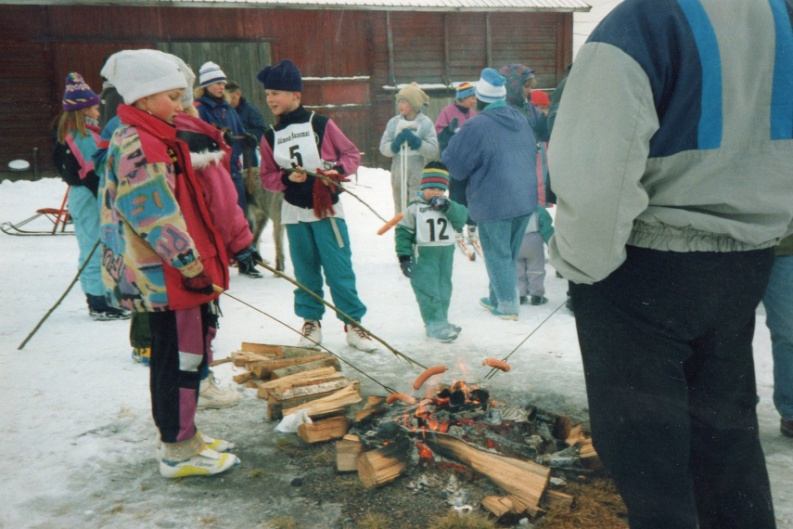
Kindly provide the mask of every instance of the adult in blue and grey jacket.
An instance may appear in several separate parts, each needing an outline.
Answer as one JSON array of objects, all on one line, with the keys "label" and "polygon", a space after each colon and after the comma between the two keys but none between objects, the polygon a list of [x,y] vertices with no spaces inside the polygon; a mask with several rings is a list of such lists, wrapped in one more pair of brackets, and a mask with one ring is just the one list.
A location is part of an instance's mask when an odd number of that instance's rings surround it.
[{"label": "adult in blue and grey jacket", "polygon": [[752,346],[756,308],[766,287],[774,257],[772,247],[793,230],[793,40],[791,0],[625,0],[598,26],[578,55],[568,78],[550,143],[550,168],[558,201],[555,236],[551,242],[551,263],[573,283],[572,294],[586,379],[594,444],[626,502],[631,529],[770,528],[776,527],[764,457],[758,437]]},{"label": "adult in blue and grey jacket", "polygon": [[488,296],[479,302],[494,314],[505,319],[517,320],[518,308],[516,262],[529,217],[537,205],[537,191],[535,171],[536,140],[526,118],[517,110],[505,103],[506,90],[504,77],[491,68],[485,68],[475,86],[480,113],[465,124],[453,138],[442,155],[442,160],[455,180],[467,183],[466,196],[470,218],[478,224],[481,242],[490,283]]}]

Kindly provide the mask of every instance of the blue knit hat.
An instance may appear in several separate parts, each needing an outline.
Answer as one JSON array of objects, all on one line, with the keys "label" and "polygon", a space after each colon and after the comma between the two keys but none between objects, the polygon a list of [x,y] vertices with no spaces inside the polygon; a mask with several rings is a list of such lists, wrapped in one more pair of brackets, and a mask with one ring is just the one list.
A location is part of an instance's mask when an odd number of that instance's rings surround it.
[{"label": "blue knit hat", "polygon": [[505,78],[493,68],[484,68],[481,73],[480,77],[475,86],[476,95],[479,100],[485,103],[491,103],[502,100],[506,97]]},{"label": "blue knit hat", "polygon": [[295,92],[302,92],[303,88],[301,73],[295,64],[290,59],[285,59],[274,65],[267,66],[257,74],[257,78],[263,85],[265,89],[277,90]]},{"label": "blue knit hat", "polygon": [[100,104],[100,98],[90,87],[79,73],[71,72],[66,77],[64,95],[62,101],[62,106],[64,111],[74,111]]},{"label": "blue knit hat", "polygon": [[469,82],[461,82],[456,88],[455,100],[461,101],[467,98],[475,95],[475,88],[473,84]]}]

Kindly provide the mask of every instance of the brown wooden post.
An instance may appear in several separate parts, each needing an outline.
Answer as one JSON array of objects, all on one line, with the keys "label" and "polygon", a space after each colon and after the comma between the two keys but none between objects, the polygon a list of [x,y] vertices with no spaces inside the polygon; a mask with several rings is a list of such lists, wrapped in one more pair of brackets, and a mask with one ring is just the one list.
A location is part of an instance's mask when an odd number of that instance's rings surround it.
[{"label": "brown wooden post", "polygon": [[448,13],[443,13],[443,33],[444,31],[443,50],[444,55],[443,64],[443,74],[442,80],[444,84],[449,85],[451,81],[450,78],[450,69],[449,65],[450,61],[450,41],[448,21]]},{"label": "brown wooden post", "polygon": [[395,73],[394,46],[392,27],[391,22],[390,11],[386,11],[386,23],[387,41],[388,63],[388,70],[389,82],[395,87],[397,83]]},{"label": "brown wooden post", "polygon": [[492,67],[493,56],[492,49],[492,39],[491,18],[491,14],[486,12],[485,17],[486,41],[486,62],[485,67]]}]

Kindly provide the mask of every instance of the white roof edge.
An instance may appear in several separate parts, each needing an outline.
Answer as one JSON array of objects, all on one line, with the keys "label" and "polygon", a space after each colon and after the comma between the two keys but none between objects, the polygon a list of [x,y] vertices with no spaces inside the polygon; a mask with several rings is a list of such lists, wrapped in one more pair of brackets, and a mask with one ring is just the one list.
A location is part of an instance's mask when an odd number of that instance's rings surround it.
[{"label": "white roof edge", "polygon": [[[391,0],[392,4],[380,3],[364,3],[359,0],[324,0],[314,3],[284,0],[112,0],[63,0],[55,4],[50,0],[0,0],[0,5],[29,5],[72,6],[88,5],[93,6],[114,6],[123,5],[144,7],[149,6],[165,6],[189,8],[226,8],[320,10],[381,11],[448,12],[548,12],[558,13],[589,12],[592,6],[580,0],[561,0],[557,6],[543,5],[487,5],[483,0],[471,0],[468,6],[443,4],[443,0],[429,0],[426,5],[415,5],[398,4],[399,0]],[[514,4],[525,0],[506,0]],[[546,4],[551,2],[544,0]]]}]

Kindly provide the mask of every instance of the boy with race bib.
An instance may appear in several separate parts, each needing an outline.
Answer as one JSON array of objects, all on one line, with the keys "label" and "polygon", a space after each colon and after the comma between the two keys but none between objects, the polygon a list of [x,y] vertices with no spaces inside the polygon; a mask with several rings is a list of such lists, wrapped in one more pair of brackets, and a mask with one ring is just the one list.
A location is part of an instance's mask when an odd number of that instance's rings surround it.
[{"label": "boy with race bib", "polygon": [[396,250],[403,273],[410,279],[429,338],[447,343],[457,338],[462,328],[448,322],[448,311],[452,290],[452,269],[455,243],[454,232],[462,229],[467,218],[467,208],[445,197],[449,180],[447,168],[439,162],[429,162],[423,170],[418,194],[408,207],[404,217],[396,229]]},{"label": "boy with race bib", "polygon": [[[277,120],[277,124],[266,131],[261,142],[261,175],[264,188],[283,192],[282,223],[286,228],[295,276],[300,283],[319,296],[323,295],[323,270],[335,305],[353,319],[338,316],[344,322],[347,343],[356,349],[371,352],[377,349],[374,341],[358,324],[367,310],[357,295],[351,257],[350,241],[339,196],[344,175],[355,174],[360,162],[359,150],[330,119],[306,110],[301,103],[303,85],[300,72],[291,60],[285,59],[275,65],[265,67],[257,77],[264,86],[268,106]],[[314,347],[322,340],[320,321],[324,312],[324,305],[304,290],[298,288],[295,292],[295,313],[304,319],[300,347]]]}]

